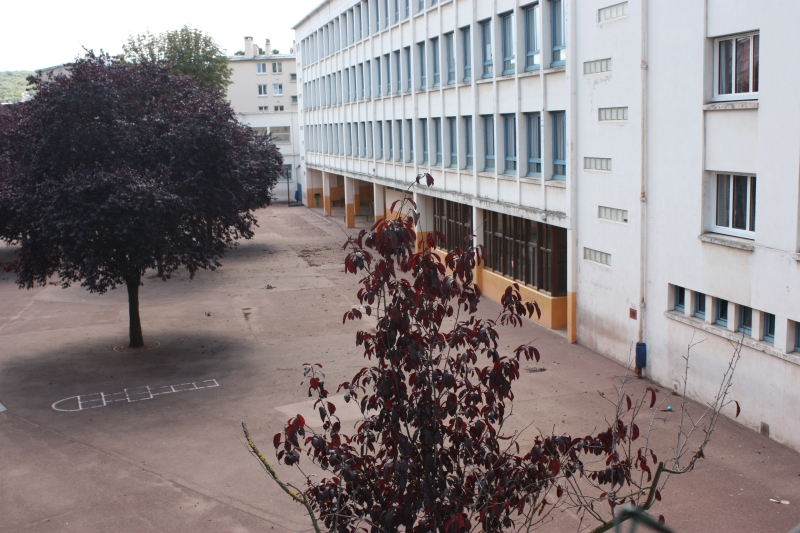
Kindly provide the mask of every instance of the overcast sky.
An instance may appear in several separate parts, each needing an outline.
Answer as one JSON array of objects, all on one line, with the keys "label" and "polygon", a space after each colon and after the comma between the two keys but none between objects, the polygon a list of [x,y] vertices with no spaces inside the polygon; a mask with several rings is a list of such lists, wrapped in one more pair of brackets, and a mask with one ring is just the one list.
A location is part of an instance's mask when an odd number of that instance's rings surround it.
[{"label": "overcast sky", "polygon": [[143,33],[146,29],[155,34],[168,30],[177,29],[186,24],[210,34],[229,55],[243,48],[243,37],[248,34],[263,48],[266,37],[271,39],[272,46],[287,54],[295,36],[291,27],[321,2],[321,0],[273,0],[226,2],[212,2],[205,0],[136,0],[128,2],[89,0],[40,0],[35,2],[22,0],[2,0],[0,10],[0,71],[13,70],[33,70],[69,62],[82,53],[82,46],[97,51],[101,48],[113,54],[121,52],[122,44],[130,34]]}]

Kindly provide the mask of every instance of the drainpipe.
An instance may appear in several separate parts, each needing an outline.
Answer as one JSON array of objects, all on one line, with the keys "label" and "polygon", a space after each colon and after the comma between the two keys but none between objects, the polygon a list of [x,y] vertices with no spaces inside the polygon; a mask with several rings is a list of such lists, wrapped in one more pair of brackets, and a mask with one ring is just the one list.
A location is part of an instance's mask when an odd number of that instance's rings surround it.
[{"label": "drainpipe", "polygon": [[641,29],[642,33],[641,42],[641,61],[640,66],[641,78],[641,181],[640,200],[641,204],[640,211],[641,216],[640,225],[640,291],[638,337],[638,343],[645,343],[646,298],[647,294],[647,144],[648,140],[647,133],[648,87],[648,0],[642,0],[641,7]]}]

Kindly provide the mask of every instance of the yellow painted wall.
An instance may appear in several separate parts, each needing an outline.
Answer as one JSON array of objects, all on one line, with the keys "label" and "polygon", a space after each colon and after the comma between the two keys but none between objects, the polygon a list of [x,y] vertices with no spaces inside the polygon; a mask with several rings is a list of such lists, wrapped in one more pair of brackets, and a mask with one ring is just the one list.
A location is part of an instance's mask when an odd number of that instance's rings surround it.
[{"label": "yellow painted wall", "polygon": [[323,207],[324,203],[322,198],[323,194],[323,188],[310,188],[306,190],[307,198],[307,205],[310,207],[316,207],[314,198],[314,194],[320,194],[320,202],[319,207]]}]

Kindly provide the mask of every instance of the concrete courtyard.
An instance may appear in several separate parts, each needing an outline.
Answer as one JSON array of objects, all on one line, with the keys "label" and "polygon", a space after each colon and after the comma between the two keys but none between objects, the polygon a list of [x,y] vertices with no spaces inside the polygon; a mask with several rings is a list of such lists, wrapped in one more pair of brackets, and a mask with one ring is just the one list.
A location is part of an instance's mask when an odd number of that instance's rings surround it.
[{"label": "concrete courtyard", "polygon": [[[342,324],[342,314],[356,303],[356,277],[343,274],[345,230],[317,210],[277,206],[258,212],[260,226],[254,239],[240,244],[215,272],[201,272],[191,281],[184,272],[165,283],[149,276],[140,292],[144,338],[160,345],[140,352],[114,351],[114,347],[127,342],[128,315],[125,289],[94,296],[78,286],[18,290],[11,274],[0,272],[0,402],[6,409],[0,416],[0,532],[191,532],[308,531],[312,528],[302,508],[282,493],[248,452],[239,425],[244,419],[267,458],[273,458],[272,435],[281,430],[290,414],[308,408],[306,390],[299,386],[302,362],[321,362],[332,390],[365,364],[355,344],[356,323]],[[653,514],[663,514],[675,532],[787,532],[800,522],[800,455],[727,419],[721,419],[706,455],[692,474],[672,478]],[[545,372],[524,372],[515,393],[514,424],[583,435],[601,430],[611,406],[597,393],[611,394],[625,368],[580,346],[570,345],[559,335],[529,322],[523,328],[502,330],[502,346],[514,347],[535,338]],[[675,441],[676,413],[660,413],[653,434],[664,454]],[[544,531],[576,531],[580,524],[570,511],[556,512]],[[281,465],[276,468],[285,479],[301,484],[298,473]],[[485,299],[480,314],[495,317],[500,306]],[[0,246],[0,262],[9,261],[14,250]],[[650,384],[645,379],[631,385],[638,395]]]}]

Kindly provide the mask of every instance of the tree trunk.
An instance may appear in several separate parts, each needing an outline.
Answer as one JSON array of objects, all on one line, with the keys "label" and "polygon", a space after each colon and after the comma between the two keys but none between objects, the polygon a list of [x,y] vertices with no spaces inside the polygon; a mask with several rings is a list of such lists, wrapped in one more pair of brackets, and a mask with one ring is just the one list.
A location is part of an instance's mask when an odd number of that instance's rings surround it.
[{"label": "tree trunk", "polygon": [[158,277],[163,278],[163,260],[160,256],[157,260],[157,273]]},{"label": "tree trunk", "polygon": [[139,298],[138,298],[141,276],[137,272],[136,276],[125,277],[129,302],[129,335],[130,339],[129,348],[140,348],[144,347],[144,343],[143,338],[139,313]]}]

